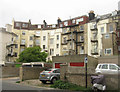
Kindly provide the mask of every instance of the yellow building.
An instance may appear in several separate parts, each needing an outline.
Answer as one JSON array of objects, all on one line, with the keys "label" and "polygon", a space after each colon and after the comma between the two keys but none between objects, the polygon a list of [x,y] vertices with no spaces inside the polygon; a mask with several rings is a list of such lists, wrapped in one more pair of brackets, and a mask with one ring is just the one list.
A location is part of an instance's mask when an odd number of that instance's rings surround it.
[{"label": "yellow building", "polygon": [[13,24],[12,31],[13,33],[17,34],[16,41],[16,48],[14,50],[15,53],[17,53],[17,57],[15,58],[18,58],[20,53],[21,52],[26,48],[28,47],[39,46],[43,49],[41,50],[44,51],[48,53],[48,57],[47,60],[52,60],[52,56],[61,55],[61,34],[62,30],[61,28],[57,28],[57,25],[56,24],[50,25],[40,24],[32,25],[30,19],[29,22],[25,22],[15,21],[13,20],[12,26]]}]

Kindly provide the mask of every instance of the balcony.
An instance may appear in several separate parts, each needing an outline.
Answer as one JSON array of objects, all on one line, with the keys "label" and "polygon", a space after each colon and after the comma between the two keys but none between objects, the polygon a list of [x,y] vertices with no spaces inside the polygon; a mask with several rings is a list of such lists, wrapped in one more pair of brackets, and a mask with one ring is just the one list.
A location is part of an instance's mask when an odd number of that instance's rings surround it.
[{"label": "balcony", "polygon": [[15,41],[10,41],[12,42],[8,42],[6,45],[6,47],[9,47],[15,45]]},{"label": "balcony", "polygon": [[98,25],[94,24],[90,26],[90,29],[93,30],[97,30],[97,26]]},{"label": "balcony", "polygon": [[67,43],[69,42],[66,41],[62,42],[61,46],[62,45],[67,45]]},{"label": "balcony", "polygon": [[25,46],[25,43],[21,43],[20,46]]},{"label": "balcony", "polygon": [[92,49],[91,52],[92,55],[98,55],[98,49]]},{"label": "balcony", "polygon": [[96,37],[91,37],[91,42],[98,42],[98,38]]},{"label": "balcony", "polygon": [[84,33],[84,30],[79,30],[81,31],[77,31],[77,33]]},{"label": "balcony", "polygon": [[69,31],[65,32],[62,32],[62,35],[66,35],[72,33]]},{"label": "balcony", "polygon": [[14,55],[13,51],[12,53],[10,52],[6,55],[9,57],[13,57]]}]

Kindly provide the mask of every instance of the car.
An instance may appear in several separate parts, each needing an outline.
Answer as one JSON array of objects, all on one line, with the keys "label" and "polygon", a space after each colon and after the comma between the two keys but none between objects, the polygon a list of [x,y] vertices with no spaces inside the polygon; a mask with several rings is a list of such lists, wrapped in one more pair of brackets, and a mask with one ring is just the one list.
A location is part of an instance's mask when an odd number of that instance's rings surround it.
[{"label": "car", "polygon": [[120,73],[120,68],[117,64],[109,63],[100,63],[102,64],[98,64],[95,70],[95,73],[100,74],[116,74]]},{"label": "car", "polygon": [[55,82],[55,81],[60,79],[60,69],[56,68],[52,68],[52,69],[45,70],[40,73],[39,80],[44,84],[48,81],[50,81],[53,85]]}]

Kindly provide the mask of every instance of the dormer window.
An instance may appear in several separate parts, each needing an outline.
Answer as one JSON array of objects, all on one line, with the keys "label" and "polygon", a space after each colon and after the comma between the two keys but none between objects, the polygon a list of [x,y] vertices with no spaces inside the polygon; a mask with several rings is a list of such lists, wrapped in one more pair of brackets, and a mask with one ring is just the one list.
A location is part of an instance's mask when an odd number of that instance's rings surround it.
[{"label": "dormer window", "polygon": [[23,22],[22,27],[27,28],[28,26],[28,24],[24,23]]},{"label": "dormer window", "polygon": [[17,24],[14,26],[19,27],[22,25],[20,23],[15,23]]},{"label": "dormer window", "polygon": [[67,21],[63,23],[65,24],[63,25],[68,26],[68,22]]},{"label": "dormer window", "polygon": [[75,22],[75,20],[72,20],[73,25]]}]

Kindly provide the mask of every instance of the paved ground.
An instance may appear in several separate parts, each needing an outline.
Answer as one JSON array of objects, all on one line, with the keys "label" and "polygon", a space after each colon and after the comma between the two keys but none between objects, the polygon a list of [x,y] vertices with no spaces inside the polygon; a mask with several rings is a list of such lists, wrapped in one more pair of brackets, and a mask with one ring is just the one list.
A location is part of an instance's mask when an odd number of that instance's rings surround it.
[{"label": "paved ground", "polygon": [[13,78],[6,78],[0,79],[1,81],[2,79],[2,89],[3,91],[1,92],[63,92],[63,90],[59,90],[51,88],[49,88],[50,84],[49,83],[45,85],[47,86],[45,87],[41,87],[40,84],[43,86],[45,86],[38,81],[39,80],[32,80],[24,81],[21,83],[16,83],[16,81],[19,81],[19,78],[15,77]]}]

